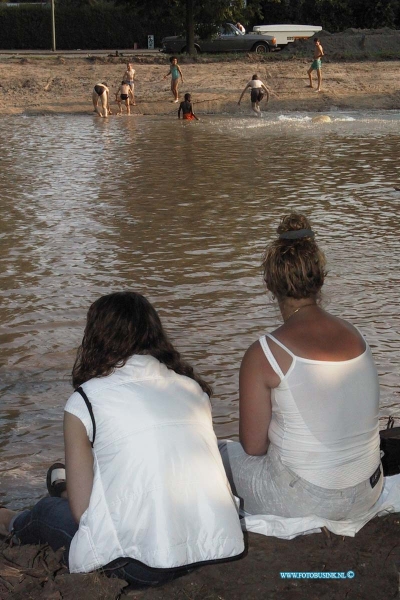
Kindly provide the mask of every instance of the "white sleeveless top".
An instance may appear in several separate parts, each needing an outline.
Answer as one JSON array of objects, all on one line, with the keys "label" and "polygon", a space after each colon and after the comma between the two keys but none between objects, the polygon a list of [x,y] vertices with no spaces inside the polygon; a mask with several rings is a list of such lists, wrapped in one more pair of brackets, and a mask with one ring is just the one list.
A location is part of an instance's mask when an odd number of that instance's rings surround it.
[{"label": "white sleeveless top", "polygon": [[248,86],[252,89],[258,89],[262,87],[262,81],[260,80],[251,80],[248,82]]},{"label": "white sleeveless top", "polygon": [[[120,557],[131,557],[153,568],[169,568],[238,556],[245,549],[236,505],[227,480],[213,429],[209,398],[194,380],[176,373],[151,356],[135,355],[108,377],[95,378],[83,384],[82,388],[91,402],[96,426],[96,435],[93,449],[94,465],[94,480],[89,506],[80,519],[79,528],[72,541],[69,554],[70,572],[90,572]],[[68,400],[65,410],[75,415],[83,422],[91,441],[93,433],[93,425],[83,398],[76,391]]]},{"label": "white sleeveless top", "polygon": [[[356,485],[368,479],[380,465],[380,451],[378,418],[379,404],[379,385],[377,372],[368,344],[363,354],[353,359],[345,361],[321,361],[302,358],[295,355],[271,334],[260,338],[260,344],[272,368],[281,380],[279,386],[271,391],[272,416],[268,434],[270,442],[276,446],[283,464],[312,484],[329,489],[342,489]],[[270,338],[292,357],[292,362],[287,374],[283,374],[268,345],[266,337]]]}]

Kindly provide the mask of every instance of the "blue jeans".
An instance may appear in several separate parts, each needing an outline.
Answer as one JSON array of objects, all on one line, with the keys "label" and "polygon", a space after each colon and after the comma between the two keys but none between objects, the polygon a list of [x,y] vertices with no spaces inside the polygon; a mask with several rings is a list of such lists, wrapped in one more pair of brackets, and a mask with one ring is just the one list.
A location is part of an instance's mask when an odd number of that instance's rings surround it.
[{"label": "blue jeans", "polygon": [[[31,510],[26,510],[17,516],[13,524],[13,533],[22,544],[38,544],[47,543],[55,551],[62,547],[66,548],[63,559],[68,567],[68,557],[71,541],[79,527],[73,518],[67,498],[46,497],[38,502]],[[176,570],[163,570],[153,569],[133,559],[123,558],[101,568],[109,576],[118,577],[137,587],[157,585],[170,581],[188,572],[185,568]]]}]

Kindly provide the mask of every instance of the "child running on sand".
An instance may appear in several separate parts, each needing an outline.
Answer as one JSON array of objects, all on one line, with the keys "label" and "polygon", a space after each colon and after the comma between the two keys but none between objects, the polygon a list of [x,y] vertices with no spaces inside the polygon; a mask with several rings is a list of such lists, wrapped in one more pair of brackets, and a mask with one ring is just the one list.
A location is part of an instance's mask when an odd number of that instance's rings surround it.
[{"label": "child running on sand", "polygon": [[122,108],[121,103],[124,102],[126,107],[127,114],[130,115],[130,100],[134,99],[133,93],[131,87],[126,82],[122,81],[116,93],[116,101],[119,107],[119,113],[117,114],[122,114]]},{"label": "child running on sand", "polygon": [[251,101],[252,109],[257,115],[261,117],[261,112],[259,104],[262,99],[266,94],[266,101],[269,102],[269,92],[267,88],[263,82],[259,78],[257,74],[254,74],[252,78],[245,87],[242,92],[239,100],[237,105],[240,105],[243,95],[249,87],[251,91]]},{"label": "child running on sand", "polygon": [[[109,105],[109,90],[108,86],[106,82],[102,82],[95,85],[92,94],[92,99],[95,112],[101,117],[106,117],[112,114]],[[99,110],[98,106],[99,98],[101,103],[101,109]]]},{"label": "child running on sand", "polygon": [[182,111],[182,116],[183,120],[199,120],[197,116],[193,113],[193,106],[191,102],[191,94],[187,92],[184,96],[184,101],[181,102],[178,111],[178,117],[180,120],[180,114]]},{"label": "child running on sand", "polygon": [[184,82],[183,75],[181,70],[178,64],[178,59],[174,56],[170,56],[170,69],[168,73],[164,77],[165,80],[171,74],[171,90],[174,97],[174,101],[176,104],[179,100],[178,96],[178,92],[179,78],[181,78],[182,83]]}]

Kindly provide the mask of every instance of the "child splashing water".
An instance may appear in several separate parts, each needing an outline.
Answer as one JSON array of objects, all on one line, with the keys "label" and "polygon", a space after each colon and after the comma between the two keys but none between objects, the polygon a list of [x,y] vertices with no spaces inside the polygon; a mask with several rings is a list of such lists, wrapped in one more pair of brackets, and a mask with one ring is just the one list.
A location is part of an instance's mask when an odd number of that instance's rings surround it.
[{"label": "child splashing water", "polygon": [[254,74],[251,80],[247,84],[243,90],[239,99],[238,104],[239,106],[244,94],[249,87],[251,91],[251,103],[252,109],[260,118],[262,115],[260,105],[261,100],[262,100],[266,94],[266,101],[269,102],[269,92],[267,88],[263,82],[259,78],[257,74]]},{"label": "child splashing water", "polygon": [[193,106],[191,102],[191,94],[187,92],[184,96],[184,101],[180,103],[180,105],[178,111],[178,117],[180,120],[180,114],[182,111],[182,116],[183,120],[199,120],[197,116],[194,114],[193,110]]}]

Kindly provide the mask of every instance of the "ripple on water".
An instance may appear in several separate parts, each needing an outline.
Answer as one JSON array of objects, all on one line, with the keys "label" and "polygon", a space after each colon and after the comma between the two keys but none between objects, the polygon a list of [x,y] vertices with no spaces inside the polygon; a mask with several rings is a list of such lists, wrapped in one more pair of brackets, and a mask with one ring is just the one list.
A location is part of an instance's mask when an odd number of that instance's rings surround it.
[{"label": "ripple on water", "polygon": [[265,243],[272,237],[281,215],[294,210],[308,213],[328,258],[329,275],[323,300],[333,312],[353,321],[366,334],[379,367],[382,394],[381,417],[400,412],[398,371],[400,318],[397,310],[399,238],[399,200],[398,115],[393,113],[344,113],[333,111],[330,123],[313,123],[309,114],[276,115],[266,112],[263,118],[205,117],[200,123],[183,125],[176,118],[155,120],[144,118],[98,120],[87,116],[4,118],[0,122],[1,263],[0,278],[3,303],[0,308],[2,349],[0,370],[1,418],[0,438],[2,481],[0,500],[6,503],[12,495],[24,507],[43,494],[45,467],[63,456],[61,410],[70,392],[70,372],[89,304],[101,294],[127,287],[143,291],[158,308],[170,334],[184,354],[215,387],[213,407],[216,430],[219,436],[236,436],[238,370],[245,348],[265,331],[278,325],[280,316],[263,289],[259,265]]}]

